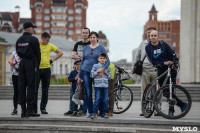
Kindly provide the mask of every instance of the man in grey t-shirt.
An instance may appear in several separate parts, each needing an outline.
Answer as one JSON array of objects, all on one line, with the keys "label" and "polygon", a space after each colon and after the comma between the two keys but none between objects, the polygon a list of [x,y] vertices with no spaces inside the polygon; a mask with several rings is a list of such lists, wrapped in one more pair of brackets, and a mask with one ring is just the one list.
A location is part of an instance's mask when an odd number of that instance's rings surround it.
[{"label": "man in grey t-shirt", "polygon": [[[143,63],[143,69],[141,77],[142,84],[141,89],[141,103],[142,101],[143,93],[147,85],[153,81],[156,77],[157,75],[156,68],[154,68],[152,64],[149,61],[147,57],[145,57],[146,53],[145,50],[145,46],[149,43],[150,39],[150,34],[152,30],[155,30],[155,28],[148,28],[147,31],[147,40],[143,41],[142,42],[139,47],[136,53],[135,60],[134,59],[134,64],[139,60],[143,60],[144,56],[145,58],[145,59]],[[143,116],[142,112],[140,115],[141,116]],[[134,70],[132,72],[134,75]],[[154,115],[156,115],[155,113]],[[142,107],[142,104],[141,105]]]}]

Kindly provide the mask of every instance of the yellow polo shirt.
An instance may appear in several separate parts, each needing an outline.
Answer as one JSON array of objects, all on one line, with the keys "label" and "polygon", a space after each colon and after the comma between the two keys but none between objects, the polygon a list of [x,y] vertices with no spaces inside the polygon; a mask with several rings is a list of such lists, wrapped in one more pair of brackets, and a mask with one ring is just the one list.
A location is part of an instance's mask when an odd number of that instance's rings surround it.
[{"label": "yellow polo shirt", "polygon": [[40,44],[41,58],[40,66],[39,69],[51,68],[50,67],[50,53],[52,52],[56,52],[58,48],[54,45],[50,43],[46,44]]}]

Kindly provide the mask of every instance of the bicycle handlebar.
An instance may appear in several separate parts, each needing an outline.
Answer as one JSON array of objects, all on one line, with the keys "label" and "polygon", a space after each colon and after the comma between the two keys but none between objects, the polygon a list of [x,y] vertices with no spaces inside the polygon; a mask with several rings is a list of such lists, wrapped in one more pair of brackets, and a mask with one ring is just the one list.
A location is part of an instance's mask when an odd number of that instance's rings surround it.
[{"label": "bicycle handlebar", "polygon": [[122,80],[126,80],[130,78],[130,74],[129,76],[128,72],[125,71],[124,68],[120,67],[116,65],[115,66],[118,70],[119,73],[122,74],[124,73],[129,77]]}]

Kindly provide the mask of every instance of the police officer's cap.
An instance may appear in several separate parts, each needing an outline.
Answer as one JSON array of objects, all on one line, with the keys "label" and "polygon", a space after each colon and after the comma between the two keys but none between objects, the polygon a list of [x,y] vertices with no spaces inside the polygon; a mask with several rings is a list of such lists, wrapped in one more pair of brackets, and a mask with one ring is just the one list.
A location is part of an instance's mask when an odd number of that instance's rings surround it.
[{"label": "police officer's cap", "polygon": [[74,65],[75,64],[79,62],[81,62],[81,59],[77,59],[74,61]]},{"label": "police officer's cap", "polygon": [[30,22],[25,22],[23,25],[23,29],[26,29],[30,27],[35,28],[36,28],[38,27],[34,25]]}]

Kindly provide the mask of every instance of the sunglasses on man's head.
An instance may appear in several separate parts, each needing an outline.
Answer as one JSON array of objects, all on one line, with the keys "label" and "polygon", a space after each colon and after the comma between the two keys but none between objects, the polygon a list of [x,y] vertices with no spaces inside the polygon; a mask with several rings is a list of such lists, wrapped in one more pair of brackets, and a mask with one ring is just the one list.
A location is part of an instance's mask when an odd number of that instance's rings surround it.
[{"label": "sunglasses on man's head", "polygon": [[93,54],[93,50],[95,49],[91,49],[91,56]]}]

